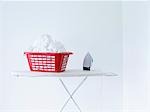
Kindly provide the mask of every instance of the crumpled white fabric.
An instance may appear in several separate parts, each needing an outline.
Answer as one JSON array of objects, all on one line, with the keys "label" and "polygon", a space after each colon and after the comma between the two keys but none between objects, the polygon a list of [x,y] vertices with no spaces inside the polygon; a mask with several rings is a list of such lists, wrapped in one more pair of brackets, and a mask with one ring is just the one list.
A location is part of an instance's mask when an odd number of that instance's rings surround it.
[{"label": "crumpled white fabric", "polygon": [[48,48],[50,51],[55,52],[65,52],[66,51],[63,44],[61,42],[57,41],[53,42],[52,42],[50,46]]},{"label": "crumpled white fabric", "polygon": [[66,51],[64,46],[61,42],[57,41],[53,41],[52,37],[50,35],[46,34],[43,35],[33,43],[31,47],[30,46],[29,51],[34,52],[65,52]]}]

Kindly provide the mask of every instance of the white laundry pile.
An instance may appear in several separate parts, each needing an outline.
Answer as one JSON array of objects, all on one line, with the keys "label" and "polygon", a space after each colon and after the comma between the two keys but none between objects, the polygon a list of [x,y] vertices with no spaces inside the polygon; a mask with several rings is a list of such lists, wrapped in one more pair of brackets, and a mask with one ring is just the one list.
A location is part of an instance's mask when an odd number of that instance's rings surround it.
[{"label": "white laundry pile", "polygon": [[30,46],[29,51],[34,52],[65,52],[66,51],[64,46],[61,42],[57,41],[53,41],[53,40],[50,35],[46,34],[43,35],[32,44],[32,46]]}]

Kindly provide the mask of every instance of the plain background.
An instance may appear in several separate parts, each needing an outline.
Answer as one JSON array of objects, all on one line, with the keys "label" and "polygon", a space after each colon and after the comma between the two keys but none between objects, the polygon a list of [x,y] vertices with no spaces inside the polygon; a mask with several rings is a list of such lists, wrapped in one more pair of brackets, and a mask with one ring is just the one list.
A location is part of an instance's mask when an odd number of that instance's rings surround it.
[{"label": "plain background", "polygon": [[[71,57],[68,64],[67,69],[74,69],[72,68],[82,69],[82,63],[85,52],[90,51],[94,59],[93,69],[98,69],[104,72],[108,72],[110,71],[118,74],[118,77],[113,77],[89,78],[87,81],[74,96],[79,105],[81,106],[83,111],[90,112],[125,112],[144,112],[148,111],[149,96],[148,95],[149,90],[148,77],[148,68],[149,61],[148,56],[149,50],[148,41],[148,10],[149,2],[1,2],[0,33],[1,58],[0,71],[0,112],[45,112],[51,111],[54,112],[59,110],[61,106],[68,97],[57,78],[18,78],[11,75],[11,71],[18,70],[27,70],[28,68],[27,62],[23,52],[31,45],[33,41],[44,33],[50,34],[53,38],[62,42],[65,46],[67,50],[75,52]],[[74,87],[80,82],[81,78],[68,78],[64,80],[68,87],[72,92]],[[76,108],[70,100],[68,107],[66,107],[66,111],[73,110],[77,112]]]}]

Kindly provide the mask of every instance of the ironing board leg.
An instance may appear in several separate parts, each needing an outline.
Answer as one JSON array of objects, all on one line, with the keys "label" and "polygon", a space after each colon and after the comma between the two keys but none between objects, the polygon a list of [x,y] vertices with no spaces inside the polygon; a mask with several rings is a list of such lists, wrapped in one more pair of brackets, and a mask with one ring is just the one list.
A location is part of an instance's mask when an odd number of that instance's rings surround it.
[{"label": "ironing board leg", "polygon": [[79,106],[75,101],[73,97],[73,96],[81,86],[86,80],[88,76],[86,76],[79,84],[72,93],[70,93],[66,86],[61,78],[59,79],[64,88],[69,95],[70,96],[66,101],[60,111],[61,112],[62,112],[64,108],[65,108],[71,98],[72,100],[80,112],[81,112],[81,110]]}]

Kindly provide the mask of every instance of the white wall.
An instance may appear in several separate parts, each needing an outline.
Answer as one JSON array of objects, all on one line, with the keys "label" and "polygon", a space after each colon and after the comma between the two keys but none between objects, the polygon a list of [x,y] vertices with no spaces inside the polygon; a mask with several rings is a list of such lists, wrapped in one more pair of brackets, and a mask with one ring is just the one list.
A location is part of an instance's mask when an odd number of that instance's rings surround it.
[{"label": "white wall", "polygon": [[[2,33],[2,11],[1,9],[0,11],[0,53],[2,53],[2,35],[1,37]],[[0,91],[2,91],[2,86],[3,88],[2,83],[3,85],[2,81],[2,78],[0,78]],[[2,64],[0,64],[0,75],[1,77],[2,69]],[[0,55],[0,63],[2,63],[2,55]],[[1,100],[2,98],[2,92],[0,92],[0,98]],[[0,3],[0,10],[2,7],[2,5]],[[2,100],[0,102],[0,104],[2,104]]]},{"label": "white wall", "polygon": [[[69,63],[67,69],[76,68],[82,68],[82,60],[86,51],[90,51],[94,58],[94,62],[93,69],[100,69],[103,71],[111,71],[119,74],[119,77],[115,78],[101,78],[97,79],[93,78],[88,79],[76,95],[74,96],[79,104],[82,106],[83,111],[90,112],[136,112],[148,112],[148,105],[150,104],[149,95],[149,87],[148,65],[150,64],[148,56],[149,50],[149,41],[148,18],[150,10],[148,10],[150,5],[146,2],[70,2],[4,2],[0,4],[0,8],[3,13],[0,17],[0,29],[0,46],[2,55],[0,55],[0,112],[39,112],[58,111],[66,98],[68,97],[59,82],[57,78],[19,78],[11,76],[10,72],[14,70],[23,70],[28,69],[26,59],[23,55],[24,50],[39,36],[44,33],[50,33],[55,39],[63,42],[68,50],[73,51],[74,55],[70,57]],[[69,89],[73,90],[73,89],[81,79],[77,78],[73,79],[69,78],[63,80],[68,84]],[[75,111],[77,111],[71,101],[67,109],[71,108]],[[122,111],[122,104],[124,109]]]},{"label": "white wall", "polygon": [[[1,40],[2,42],[3,61],[2,65],[3,65],[1,78],[3,79],[3,87],[2,93],[3,93],[0,111],[3,112],[18,112],[25,112],[29,111],[36,112],[58,111],[61,106],[64,102],[64,100],[68,97],[60,84],[59,85],[58,79],[52,78],[19,78],[11,76],[10,72],[14,70],[23,70],[28,69],[26,59],[23,55],[24,50],[39,36],[44,33],[48,33],[52,35],[56,40],[59,40],[64,43],[65,47],[70,51],[74,51],[74,55],[70,57],[68,65],[68,69],[75,68],[82,69],[82,61],[84,56],[87,51],[90,51],[94,59],[93,69],[100,69],[105,72],[111,71],[120,75],[115,78],[104,78],[89,78],[85,84],[75,96],[74,96],[79,104],[82,106],[83,111],[90,112],[96,112],[103,111],[107,110],[107,112],[120,112],[122,103],[122,75],[123,55],[122,20],[122,13],[121,2],[3,2],[3,9],[2,7],[3,15],[2,14],[3,22],[3,36]],[[81,79],[76,78],[74,79],[68,78],[64,79],[70,89],[76,86],[76,85]],[[71,102],[67,109],[73,108],[74,111],[76,111],[74,106]]]},{"label": "white wall", "polygon": [[148,17],[148,6],[149,6],[147,2],[124,2],[123,5],[123,39],[124,45],[123,50],[124,56],[123,60],[124,60],[123,74],[123,78],[124,86],[123,85],[124,93],[124,108],[125,112],[148,112],[148,96],[149,96],[147,91],[149,86],[148,83],[149,79],[148,72],[148,51],[149,53],[148,44]]},{"label": "white wall", "polygon": [[[150,102],[150,95],[149,97],[150,91],[150,85],[149,87],[150,83],[150,80],[149,82],[150,78],[148,74],[147,76],[147,81],[148,85],[147,90],[148,88],[147,92],[148,96],[147,100],[148,98],[148,105],[147,103],[148,107],[148,110],[150,110],[150,106],[149,108]],[[150,6],[149,8],[150,4],[150,2],[149,0],[148,7],[148,20],[150,20]],[[150,31],[149,33],[150,29],[150,21],[148,21],[148,37],[150,37]],[[148,68],[150,68],[150,58],[148,58]],[[150,50],[148,50],[148,57],[150,57]],[[148,43],[150,43],[150,38],[148,38]],[[150,44],[148,44],[148,49],[150,49]],[[149,75],[150,73],[150,69],[148,69],[148,73]]]}]

